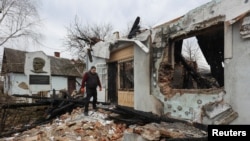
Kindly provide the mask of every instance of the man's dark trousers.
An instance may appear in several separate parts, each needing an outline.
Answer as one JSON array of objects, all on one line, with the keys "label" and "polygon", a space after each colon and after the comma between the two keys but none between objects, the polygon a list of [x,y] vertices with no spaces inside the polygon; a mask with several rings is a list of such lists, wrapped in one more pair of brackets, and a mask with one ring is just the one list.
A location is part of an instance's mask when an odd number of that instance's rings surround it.
[{"label": "man's dark trousers", "polygon": [[96,88],[92,89],[88,88],[86,90],[87,95],[85,99],[85,103],[84,108],[85,106],[84,112],[87,113],[88,113],[89,102],[90,102],[91,97],[93,97],[93,103],[92,103],[93,105],[93,109],[96,109],[97,97],[97,92]]}]

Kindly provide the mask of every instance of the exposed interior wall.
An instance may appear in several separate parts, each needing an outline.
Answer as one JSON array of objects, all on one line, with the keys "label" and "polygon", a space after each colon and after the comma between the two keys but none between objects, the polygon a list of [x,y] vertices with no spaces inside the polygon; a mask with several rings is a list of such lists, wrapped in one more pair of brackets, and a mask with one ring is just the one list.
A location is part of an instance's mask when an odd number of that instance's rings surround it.
[{"label": "exposed interior wall", "polygon": [[[220,23],[220,24],[213,26],[203,30],[192,33],[187,37],[192,36],[197,38],[199,46],[203,54],[211,69],[211,73],[204,73],[198,72],[196,64],[193,64],[188,60],[181,54],[183,43],[183,39],[188,38],[186,37],[179,38],[176,40],[172,40],[169,45],[164,51],[163,59],[159,67],[159,74],[158,78],[159,82],[159,86],[162,94],[166,96],[166,98],[171,98],[173,95],[173,89],[201,89],[220,88],[224,86],[224,70],[223,66],[224,60],[223,58],[224,54],[224,23]],[[191,81],[187,81],[187,77],[191,79]],[[197,87],[191,87],[195,83]]]}]

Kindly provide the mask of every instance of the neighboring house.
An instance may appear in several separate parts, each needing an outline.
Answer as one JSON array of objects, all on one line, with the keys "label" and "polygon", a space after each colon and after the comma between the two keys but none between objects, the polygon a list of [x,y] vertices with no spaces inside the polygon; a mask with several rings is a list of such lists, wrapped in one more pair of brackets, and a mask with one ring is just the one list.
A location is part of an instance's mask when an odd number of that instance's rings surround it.
[{"label": "neighboring house", "polygon": [[[226,0],[214,0],[192,10],[185,15],[151,29],[142,33],[131,39],[115,39],[108,41],[98,43],[92,47],[93,62],[87,61],[87,68],[89,69],[91,65],[95,65],[99,68],[98,72],[102,74],[102,81],[106,84],[104,92],[108,101],[114,102],[119,105],[128,106],[138,110],[149,111],[159,115],[163,115],[175,118],[208,124],[243,124],[250,123],[250,114],[246,108],[249,107],[250,93],[248,92],[250,77],[248,73],[250,70],[249,60],[250,28],[250,2],[245,0],[232,1]],[[211,69],[211,74],[202,76],[183,58],[181,53],[183,40],[191,37],[195,37],[204,56]],[[185,86],[195,81],[196,88]],[[186,78],[192,75],[192,79]]]},{"label": "neighboring house", "polygon": [[85,65],[80,61],[76,61],[64,58],[60,58],[60,54],[55,53],[56,56],[48,56],[41,51],[33,52],[27,52],[8,48],[4,48],[3,60],[2,64],[2,74],[4,77],[4,93],[11,95],[15,94],[20,95],[29,95],[38,94],[44,91],[49,97],[53,93],[53,89],[56,90],[56,95],[61,90],[67,90],[70,94],[75,90],[79,90],[81,82],[82,75]]}]

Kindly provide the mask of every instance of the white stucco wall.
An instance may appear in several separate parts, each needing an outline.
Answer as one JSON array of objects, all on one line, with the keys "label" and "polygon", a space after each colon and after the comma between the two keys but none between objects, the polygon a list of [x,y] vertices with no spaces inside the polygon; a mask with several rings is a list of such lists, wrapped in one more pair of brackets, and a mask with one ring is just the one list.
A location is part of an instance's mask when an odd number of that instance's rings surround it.
[{"label": "white stucco wall", "polygon": [[135,45],[134,50],[134,109],[149,112],[154,111],[155,104],[153,102],[152,95],[150,95],[150,55],[149,53],[145,53],[142,49]]},{"label": "white stucco wall", "polygon": [[[24,73],[27,77],[28,81],[32,76],[32,75],[37,76],[48,77],[49,75],[50,82],[46,84],[35,84],[29,85],[29,88],[32,94],[36,93],[40,91],[42,91],[51,90],[52,86],[51,85],[51,73],[50,60],[48,56],[43,52],[42,51],[39,51],[35,52],[29,52],[24,55],[26,55],[24,69]],[[44,72],[40,73],[38,72],[34,72],[34,68],[33,62],[36,57],[42,58],[45,62],[45,63],[42,69],[43,69]]]},{"label": "white stucco wall", "polygon": [[[10,82],[10,86],[6,86],[6,92],[9,94],[27,94],[31,93],[29,91],[29,89],[25,89],[19,86],[22,83],[24,83],[28,85],[28,81],[27,77],[23,74],[15,73],[11,73],[9,74]],[[8,84],[7,82],[6,84]]]},{"label": "white stucco wall", "polygon": [[230,103],[233,107],[234,110],[238,112],[239,116],[238,117],[232,124],[250,124],[250,115],[249,111],[250,97],[249,85],[250,81],[250,74],[249,76],[250,68],[250,39],[242,39],[239,33],[240,24],[238,23],[237,23],[233,25],[233,37],[232,41],[233,45],[233,52],[232,59],[227,59],[225,65],[225,88],[226,92],[229,96]]},{"label": "white stucco wall", "polygon": [[87,71],[90,70],[91,66],[96,66],[96,64],[106,64],[106,59],[98,57],[92,56],[93,60],[94,61],[90,62],[89,59],[85,59],[87,60],[86,63],[86,69]]},{"label": "white stucco wall", "polygon": [[51,79],[52,91],[54,88],[57,92],[59,90],[66,89],[67,91],[68,87],[68,81],[67,77],[61,76],[52,76]]},{"label": "white stucco wall", "polygon": [[[27,94],[34,94],[38,92],[40,92],[35,90],[32,91],[29,89],[29,85],[28,78],[26,75],[19,73],[8,73],[9,77],[6,78],[4,85],[4,92],[10,95],[13,94],[18,94],[22,95]],[[65,89],[67,90],[68,88],[68,78],[64,76],[51,76],[51,88],[49,89],[43,89],[46,91],[50,91],[49,94],[52,94],[52,90],[54,89],[58,91],[58,90]],[[80,88],[80,84],[79,86],[77,82],[76,85],[76,90],[79,90]],[[23,86],[24,83],[27,84],[28,89],[25,89]],[[77,81],[81,83],[82,78],[76,78]],[[10,78],[10,85],[8,85],[8,78]],[[41,85],[37,86],[38,87]],[[35,87],[34,85],[33,87]]]},{"label": "white stucco wall", "polygon": [[7,75],[6,75],[4,79],[4,85],[3,90],[4,94],[10,94],[9,91],[10,86],[9,83],[9,75],[11,74]]},{"label": "white stucco wall", "polygon": [[[51,78],[51,82],[52,88],[51,90],[55,89],[57,94],[59,91],[59,90],[65,89],[68,90],[68,77],[64,76],[53,76]],[[76,89],[78,92],[80,89],[81,85],[80,86],[77,82],[79,82],[81,84],[82,79],[83,78],[76,78]],[[52,90],[51,93],[52,95]]]},{"label": "white stucco wall", "polygon": [[192,24],[196,24],[202,22],[220,15],[223,16],[225,15],[225,21],[231,20],[235,18],[241,14],[246,12],[249,11],[250,3],[250,1],[242,0],[210,0],[212,1],[208,3],[189,11],[188,13],[184,15],[184,17],[177,21],[173,23],[175,24],[179,24],[179,26],[182,26],[187,28],[191,27],[188,25]]}]

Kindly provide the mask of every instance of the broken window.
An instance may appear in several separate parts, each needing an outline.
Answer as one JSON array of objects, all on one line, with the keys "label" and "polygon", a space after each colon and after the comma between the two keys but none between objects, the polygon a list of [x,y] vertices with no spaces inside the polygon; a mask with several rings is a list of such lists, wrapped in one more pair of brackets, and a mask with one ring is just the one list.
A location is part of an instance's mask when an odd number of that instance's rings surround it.
[{"label": "broken window", "polygon": [[133,90],[134,88],[134,73],[133,60],[129,60],[127,61],[123,61],[119,62],[119,73],[120,71],[119,80],[119,89],[122,90]]},{"label": "broken window", "polygon": [[183,80],[182,86],[179,87],[186,89],[206,88],[213,87],[209,84],[207,85],[209,86],[203,86],[196,82],[200,80],[195,80],[198,78],[192,78],[195,77],[193,73],[197,73],[197,77],[201,77],[197,79],[205,79],[205,78],[201,78],[205,76],[207,80],[203,80],[208,82],[206,83],[213,83],[212,85],[218,86],[218,83],[215,81],[212,82],[213,78],[208,78],[210,73],[210,67],[207,62],[198,44],[196,37],[189,37],[191,38],[184,39],[182,44],[181,55],[183,58],[184,59],[181,61],[185,61],[186,68],[187,67],[190,67],[191,70],[187,69],[185,69],[185,67],[183,64],[177,64],[177,68],[180,65],[182,70]]},{"label": "broken window", "polygon": [[167,61],[161,63],[159,70],[159,82],[161,90],[163,94],[167,94],[171,92],[171,89],[199,89],[220,88],[224,86],[224,38],[224,24],[222,23],[217,25],[210,27],[201,31],[197,31],[190,33],[190,35],[176,39],[171,41],[171,46],[169,46],[168,51],[169,53],[165,54],[165,57],[168,57]]}]

